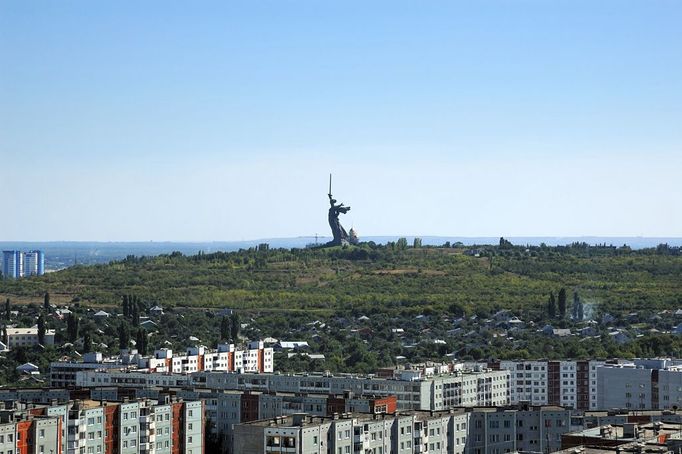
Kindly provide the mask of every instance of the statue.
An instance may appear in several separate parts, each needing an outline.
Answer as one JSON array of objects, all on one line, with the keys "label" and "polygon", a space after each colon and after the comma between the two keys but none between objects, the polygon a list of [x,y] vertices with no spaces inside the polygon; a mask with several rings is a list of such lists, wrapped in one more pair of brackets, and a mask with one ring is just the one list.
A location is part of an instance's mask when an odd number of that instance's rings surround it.
[{"label": "statue", "polygon": [[328,198],[329,196],[330,206],[328,214],[328,219],[331,230],[332,230],[333,240],[327,243],[326,246],[336,246],[349,244],[349,236],[348,234],[339,221],[339,214],[346,214],[352,207],[347,207],[342,203],[336,204],[337,200],[332,197],[331,188],[331,175],[330,173],[329,191]]}]

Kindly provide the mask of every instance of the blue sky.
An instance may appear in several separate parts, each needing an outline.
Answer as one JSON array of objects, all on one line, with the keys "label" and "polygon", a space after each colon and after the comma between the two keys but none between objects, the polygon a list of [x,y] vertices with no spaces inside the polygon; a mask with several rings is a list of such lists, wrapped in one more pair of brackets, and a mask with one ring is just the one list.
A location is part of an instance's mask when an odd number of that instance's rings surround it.
[{"label": "blue sky", "polygon": [[335,196],[353,208],[341,221],[364,235],[397,234],[472,236],[573,235],[681,236],[682,98],[682,2],[676,1],[396,1],[308,1],[184,2],[0,1],[0,182],[4,189],[1,240],[228,240],[326,234],[327,173],[335,174]]}]

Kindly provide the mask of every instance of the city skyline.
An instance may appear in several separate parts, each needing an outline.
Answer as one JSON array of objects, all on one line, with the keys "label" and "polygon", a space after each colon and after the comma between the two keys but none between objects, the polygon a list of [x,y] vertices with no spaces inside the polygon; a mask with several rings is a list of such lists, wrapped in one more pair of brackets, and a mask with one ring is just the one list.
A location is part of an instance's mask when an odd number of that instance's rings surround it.
[{"label": "city skyline", "polygon": [[[6,201],[0,237],[3,241],[218,241],[329,235],[326,213],[327,174],[334,173],[334,197],[353,208],[341,222],[364,236],[388,235],[491,236],[627,236],[682,237],[678,181],[682,160],[682,64],[679,56],[681,5],[673,2],[520,2],[476,4],[385,2],[373,3],[207,3],[201,8],[174,3],[116,4],[4,2],[0,7],[0,77],[0,145]],[[38,190],[25,191],[27,175]]]}]

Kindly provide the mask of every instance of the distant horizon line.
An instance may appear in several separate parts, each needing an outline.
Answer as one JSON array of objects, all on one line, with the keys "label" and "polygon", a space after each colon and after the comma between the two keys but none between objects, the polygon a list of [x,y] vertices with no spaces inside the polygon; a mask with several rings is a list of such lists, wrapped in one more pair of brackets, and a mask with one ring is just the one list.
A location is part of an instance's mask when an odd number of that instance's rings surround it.
[{"label": "distant horizon line", "polygon": [[[434,235],[412,234],[387,234],[383,235],[369,235],[360,237],[361,242],[373,239],[408,238],[423,238],[448,240],[457,239],[466,239],[485,240],[502,238],[522,240],[527,239],[540,240],[545,239],[558,240],[565,239],[569,240],[582,239],[615,240],[631,239],[642,240],[682,240],[682,236],[666,235],[541,235],[480,235],[476,236],[466,235]],[[301,236],[278,237],[265,237],[234,240],[160,240],[156,239],[144,240],[70,240],[66,239],[52,240],[0,240],[0,244],[17,243],[21,244],[42,243],[98,243],[113,244],[138,243],[143,244],[156,243],[195,244],[218,243],[246,243],[272,241],[315,239],[321,240],[331,238],[331,235],[299,235]]]}]

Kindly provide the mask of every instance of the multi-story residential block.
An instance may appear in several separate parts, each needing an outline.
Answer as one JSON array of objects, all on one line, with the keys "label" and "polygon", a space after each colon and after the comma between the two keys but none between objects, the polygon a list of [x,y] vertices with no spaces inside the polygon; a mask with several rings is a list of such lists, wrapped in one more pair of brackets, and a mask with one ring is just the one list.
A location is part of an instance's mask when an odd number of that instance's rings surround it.
[{"label": "multi-story residential block", "polygon": [[2,260],[2,276],[6,279],[15,279],[35,275],[43,275],[45,270],[45,260],[43,251],[36,250],[27,252],[12,250],[4,250]]},{"label": "multi-story residential block", "polygon": [[503,406],[508,404],[508,371],[459,371],[454,373],[411,380],[388,379],[347,374],[342,375],[320,374],[273,374],[198,372],[188,376],[176,374],[147,373],[136,371],[111,371],[81,371],[76,373],[76,386],[88,387],[109,386],[137,387],[150,386],[190,386],[215,390],[246,390],[268,392],[282,392],[342,395],[346,392],[351,392],[356,395],[397,396],[398,409],[416,409],[437,410],[460,406]]},{"label": "multi-story residential block", "polygon": [[[187,348],[186,354],[175,354],[169,349],[157,349],[152,357],[142,356],[135,350],[129,351],[124,349],[118,357],[112,358],[105,358],[99,353],[86,354],[81,362],[66,361],[54,362],[50,363],[50,384],[54,387],[77,386],[77,378],[76,373],[80,371],[91,371],[112,370],[143,373],[164,373],[167,377],[171,374],[180,374],[185,375],[203,371],[271,373],[274,365],[272,348],[264,348],[263,342],[255,341],[248,344],[246,349],[235,348],[234,344],[220,344],[215,352],[201,346]],[[176,386],[179,381],[188,381],[184,379],[175,380],[166,378],[150,384]],[[115,381],[106,384],[139,383],[130,381],[131,376],[122,382]],[[90,386],[80,382],[78,386]]]},{"label": "multi-story residential block", "polygon": [[23,255],[20,251],[8,250],[3,251],[2,271],[2,275],[4,279],[15,279],[19,278],[23,276]]},{"label": "multi-story residential block", "polygon": [[[37,405],[33,404],[29,406],[15,402],[10,411],[0,411],[0,435],[11,432],[3,425],[10,414],[15,420],[19,416],[28,422],[37,421],[33,426],[17,426],[17,430],[28,431],[27,437],[18,433],[10,438],[15,438],[16,449],[3,449],[3,443],[7,444],[7,437],[0,438],[0,450],[5,454],[45,454],[49,452],[56,454],[136,454],[140,453],[159,454],[203,454],[205,434],[204,407],[203,401],[185,401],[165,396],[157,400],[143,399],[125,400],[121,402],[106,402],[89,400],[75,400],[63,404]],[[56,433],[49,436],[45,434],[43,421],[55,421]],[[24,450],[22,443],[31,443],[35,450]],[[59,440],[59,446],[53,443],[52,439]]]},{"label": "multi-story residential block", "polygon": [[599,369],[597,375],[599,404],[599,408],[608,409],[614,408],[633,409],[676,409],[682,407],[682,367],[674,362],[653,362],[649,360],[636,360],[632,363],[611,364]]},{"label": "multi-story residential block", "polygon": [[582,361],[552,361],[541,360],[537,361],[508,361],[492,362],[488,365],[494,369],[510,371],[510,403],[528,402],[534,405],[560,405],[564,407],[570,407],[582,410],[598,409],[597,369],[606,363],[598,360]]},{"label": "multi-story residential block", "polygon": [[521,411],[504,408],[460,408],[447,411],[410,411],[392,415],[346,413],[324,417],[300,414],[236,425],[234,431],[234,452],[247,453],[285,452],[380,453],[448,453],[497,454],[522,451],[535,452],[553,452],[561,447],[561,435],[571,431],[571,411],[557,407],[532,407]]},{"label": "multi-story residential block", "polygon": [[348,391],[358,395],[397,396],[398,409],[440,410],[460,406],[503,406],[509,404],[508,384],[509,372],[483,369],[478,371],[469,370],[412,379],[391,379],[344,374],[340,375],[320,374],[226,374],[207,372],[192,374],[192,382],[194,386],[217,390],[224,389],[249,390],[272,392],[314,393],[341,395]]},{"label": "multi-story residential block", "polygon": [[[30,328],[24,328],[8,327],[6,328],[7,338],[7,345],[9,349],[20,347],[31,347],[39,344],[38,328],[35,326]],[[46,329],[44,337],[44,345],[54,345],[55,330]]]},{"label": "multi-story residential block", "polygon": [[62,453],[63,440],[62,435],[62,420],[54,416],[41,416],[25,411],[17,411],[13,408],[0,411],[0,452],[7,454],[31,454]]},{"label": "multi-story residential block", "polygon": [[26,252],[23,253],[23,270],[22,277],[26,277],[36,275],[40,276],[44,274],[45,264],[45,260],[43,251],[37,250]]},{"label": "multi-story residential block", "polygon": [[145,367],[154,372],[166,372],[187,374],[202,371],[241,372],[249,372],[270,373],[274,371],[273,348],[265,348],[262,341],[249,342],[246,349],[236,348],[234,344],[219,344],[216,351],[210,351],[202,346],[188,348],[186,355],[173,355],[172,349],[158,349],[152,358],[143,358],[140,367]]}]

